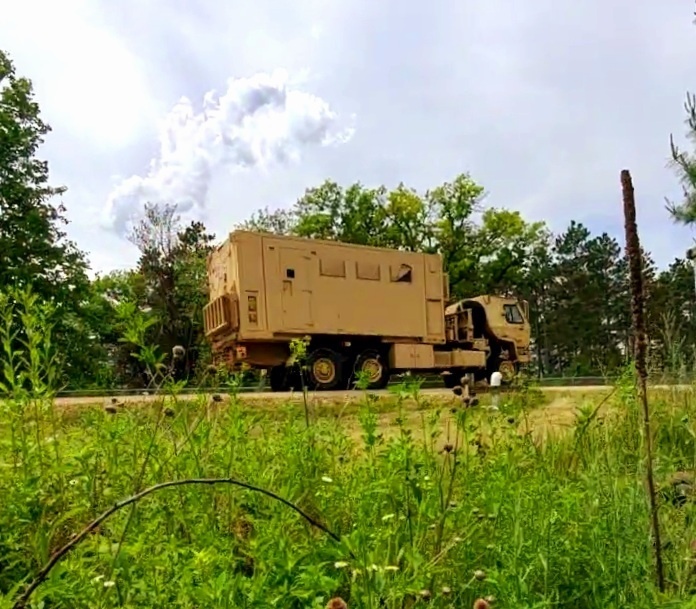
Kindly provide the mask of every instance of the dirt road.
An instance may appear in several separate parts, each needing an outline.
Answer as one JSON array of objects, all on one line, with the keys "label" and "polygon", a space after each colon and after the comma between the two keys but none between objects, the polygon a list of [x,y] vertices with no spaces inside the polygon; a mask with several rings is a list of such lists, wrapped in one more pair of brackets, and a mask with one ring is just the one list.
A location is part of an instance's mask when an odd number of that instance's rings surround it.
[{"label": "dirt road", "polygon": [[[302,394],[286,392],[275,393],[271,392],[243,392],[239,394],[241,400],[268,401],[302,401]],[[320,392],[310,392],[309,396],[311,400],[332,401],[349,401],[360,398],[362,392],[356,391],[322,391]],[[565,386],[561,387],[546,387],[540,388],[546,393],[558,394],[567,393],[596,393],[607,392],[611,390],[611,386]],[[110,397],[61,397],[56,399],[56,404],[69,406],[84,404],[98,404],[110,400]],[[127,396],[115,396],[120,402],[148,402],[157,400],[159,396],[151,395],[131,395]],[[444,388],[421,389],[421,395],[432,397],[436,396],[449,397],[453,395],[451,390]],[[661,390],[667,389],[682,390],[691,387],[684,385],[678,386],[656,385],[650,388]],[[181,394],[177,399],[195,399],[199,394]],[[382,396],[388,396],[391,392],[387,389],[370,392]]]}]

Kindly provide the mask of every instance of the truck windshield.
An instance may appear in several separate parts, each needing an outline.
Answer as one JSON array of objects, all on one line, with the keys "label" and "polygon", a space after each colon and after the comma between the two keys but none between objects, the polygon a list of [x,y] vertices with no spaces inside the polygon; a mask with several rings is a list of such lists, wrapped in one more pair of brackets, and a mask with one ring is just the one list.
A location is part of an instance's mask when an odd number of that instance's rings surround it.
[{"label": "truck windshield", "polygon": [[520,311],[516,304],[507,304],[503,306],[507,323],[516,324],[521,324],[525,322]]}]

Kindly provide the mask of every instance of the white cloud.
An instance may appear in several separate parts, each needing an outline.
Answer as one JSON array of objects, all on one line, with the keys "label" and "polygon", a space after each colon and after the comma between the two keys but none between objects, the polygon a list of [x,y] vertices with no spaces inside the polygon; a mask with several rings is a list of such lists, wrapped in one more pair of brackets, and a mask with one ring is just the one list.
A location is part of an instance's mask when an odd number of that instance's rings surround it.
[{"label": "white cloud", "polygon": [[[467,170],[490,192],[489,205],[519,208],[528,219],[545,219],[558,231],[572,218],[586,223],[594,231],[608,230],[622,241],[619,170],[630,168],[636,185],[642,241],[662,264],[688,247],[690,231],[674,226],[664,209],[664,196],[680,196],[676,176],[666,165],[671,131],[683,142],[684,95],[696,86],[696,38],[692,1],[635,3],[628,0],[538,1],[533,4],[504,0],[457,3],[443,0],[430,5],[410,0],[376,2],[305,0],[282,4],[269,0],[221,3],[217,0],[176,3],[159,0],[66,0],[62,2],[1,0],[0,46],[12,54],[19,73],[33,78],[42,112],[54,129],[40,155],[50,162],[52,182],[66,184],[70,236],[88,251],[97,269],[121,267],[134,263],[138,253],[113,232],[99,229],[108,196],[125,185],[110,176],[136,176],[128,183],[135,194],[134,212],[145,196],[180,196],[197,215],[204,199],[207,229],[220,236],[258,208],[290,205],[307,188],[327,178],[393,186],[402,180],[422,191]],[[356,111],[361,123],[349,146],[321,147],[319,142],[276,149],[268,143],[279,128],[290,134],[290,103],[277,108],[275,120],[261,112],[250,122],[235,125],[245,146],[226,151],[218,143],[208,157],[191,143],[211,134],[195,121],[203,115],[201,93],[232,75],[270,74],[280,65],[296,75],[306,66],[312,78],[286,84],[286,91],[312,92],[339,116]],[[170,164],[158,150],[158,122],[183,94],[191,101],[176,105],[178,135],[166,148]],[[274,170],[230,171],[254,156],[273,160]],[[302,151],[302,163],[280,164],[294,151]],[[184,179],[181,172],[186,163],[193,171]],[[338,118],[329,131],[340,131]]]},{"label": "white cloud", "polygon": [[3,3],[0,36],[4,50],[8,51],[21,74],[32,78],[44,117],[52,124],[75,137],[86,140],[96,149],[120,147],[133,140],[152,119],[152,95],[138,59],[129,49],[125,41],[114,35],[94,11],[94,4],[86,0],[65,0],[58,2],[47,0],[23,0]]},{"label": "white cloud", "polygon": [[159,156],[151,161],[148,173],[143,177],[135,175],[122,181],[109,195],[103,219],[104,225],[122,236],[126,233],[129,223],[140,213],[145,203],[176,203],[181,215],[203,220],[210,183],[216,169],[224,166],[233,170],[253,168],[267,170],[274,164],[298,162],[303,148],[315,145],[324,146],[346,143],[353,136],[353,128],[350,124],[339,128],[339,118],[323,98],[294,88],[287,72],[278,70],[270,74],[262,72],[247,78],[230,78],[225,92],[219,98],[213,90],[205,94],[201,110],[197,112],[189,98],[183,97],[161,123]]}]

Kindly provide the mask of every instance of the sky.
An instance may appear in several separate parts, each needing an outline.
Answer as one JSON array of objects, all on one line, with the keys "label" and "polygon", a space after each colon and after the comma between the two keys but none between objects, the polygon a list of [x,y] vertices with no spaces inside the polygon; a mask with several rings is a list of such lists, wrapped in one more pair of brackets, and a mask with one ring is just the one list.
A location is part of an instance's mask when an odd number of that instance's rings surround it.
[{"label": "sky", "polygon": [[696,90],[695,1],[561,0],[484,0],[417,2],[413,0],[356,1],[296,0],[291,3],[263,0],[223,3],[218,0],[62,0],[1,0],[0,42],[20,74],[32,79],[43,117],[53,128],[39,154],[49,162],[52,184],[67,186],[68,234],[88,255],[95,273],[127,268],[137,260],[137,252],[125,237],[129,221],[152,199],[177,200],[184,219],[201,219],[220,239],[257,209],[288,207],[309,188],[329,178],[346,185],[358,181],[369,186],[406,184],[424,192],[466,171],[488,191],[485,205],[520,210],[528,220],[544,220],[558,233],[573,219],[623,240],[620,170],[628,168],[633,176],[642,244],[663,267],[693,244],[694,231],[673,224],[665,208],[665,199],[679,200],[681,188],[670,164],[670,133],[684,145],[686,92]]}]

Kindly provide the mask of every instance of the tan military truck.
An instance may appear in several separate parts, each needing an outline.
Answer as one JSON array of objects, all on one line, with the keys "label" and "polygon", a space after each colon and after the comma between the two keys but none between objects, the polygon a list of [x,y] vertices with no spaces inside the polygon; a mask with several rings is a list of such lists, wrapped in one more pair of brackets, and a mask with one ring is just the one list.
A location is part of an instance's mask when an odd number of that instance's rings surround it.
[{"label": "tan military truck", "polygon": [[442,373],[448,387],[458,383],[463,374],[473,374],[477,378],[487,378],[497,369],[509,381],[521,365],[529,361],[530,330],[527,304],[513,299],[484,295],[449,304],[449,286],[440,255],[420,253],[246,231],[235,231],[207,257],[209,300],[204,310],[205,332],[217,361],[233,369],[245,363],[254,368],[267,369],[272,390],[281,391],[294,384],[290,367],[286,366],[291,354],[291,340],[310,337],[305,365],[307,385],[315,389],[338,389],[352,386],[360,371],[372,389],[384,387],[392,374],[404,372]]}]

